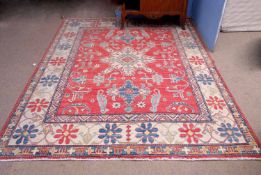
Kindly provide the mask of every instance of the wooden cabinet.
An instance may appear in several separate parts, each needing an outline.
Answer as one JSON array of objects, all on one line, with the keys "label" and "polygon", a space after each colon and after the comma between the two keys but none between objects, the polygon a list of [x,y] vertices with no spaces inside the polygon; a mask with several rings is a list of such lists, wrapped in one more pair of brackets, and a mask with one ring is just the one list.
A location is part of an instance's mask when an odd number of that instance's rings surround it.
[{"label": "wooden cabinet", "polygon": [[125,0],[125,1],[122,6],[122,27],[124,27],[125,22],[127,14],[128,15],[143,15],[149,18],[156,19],[166,15],[176,16],[176,15],[180,16],[180,23],[183,29],[185,29],[185,25],[187,6],[187,0]]}]

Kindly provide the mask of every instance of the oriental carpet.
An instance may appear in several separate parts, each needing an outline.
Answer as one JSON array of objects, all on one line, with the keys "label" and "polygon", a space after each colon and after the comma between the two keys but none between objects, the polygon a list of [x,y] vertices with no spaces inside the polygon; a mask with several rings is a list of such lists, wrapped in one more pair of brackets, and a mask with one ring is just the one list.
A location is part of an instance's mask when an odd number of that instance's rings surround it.
[{"label": "oriental carpet", "polygon": [[123,30],[114,27],[113,20],[107,19],[66,19],[62,24],[53,41],[19,99],[1,133],[0,146],[0,160],[45,159],[49,160],[58,159],[186,159],[260,159],[260,144],[244,116],[237,105],[218,72],[214,64],[198,37],[192,25],[188,22],[185,31],[176,26],[140,27],[128,27]]}]

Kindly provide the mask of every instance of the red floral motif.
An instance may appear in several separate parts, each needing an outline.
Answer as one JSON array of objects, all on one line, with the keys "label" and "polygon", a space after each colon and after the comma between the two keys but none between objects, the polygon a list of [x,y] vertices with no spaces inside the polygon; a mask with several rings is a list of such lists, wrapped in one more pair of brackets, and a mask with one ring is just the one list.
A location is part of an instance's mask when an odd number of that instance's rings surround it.
[{"label": "red floral motif", "polygon": [[189,58],[189,61],[194,64],[197,65],[201,65],[205,62],[204,61],[203,59],[198,57],[199,56],[191,56],[193,57]]},{"label": "red floral motif", "polygon": [[64,36],[67,38],[70,38],[75,36],[77,34],[73,32],[66,32],[65,34],[64,32]]},{"label": "red floral motif", "polygon": [[208,100],[206,100],[208,105],[211,106],[216,110],[219,110],[217,109],[223,110],[223,108],[225,105],[224,100],[220,99],[216,96],[212,97],[214,96],[210,96]]},{"label": "red floral motif", "polygon": [[184,37],[189,37],[190,36],[189,32],[185,31],[181,31],[179,34]]},{"label": "red floral motif", "polygon": [[30,104],[26,107],[31,109],[31,112],[36,112],[34,111],[38,112],[42,112],[40,111],[44,108],[47,108],[48,107],[48,103],[50,102],[46,101],[46,99],[36,99],[35,101],[31,102],[28,103]]},{"label": "red floral motif", "polygon": [[55,58],[51,60],[50,59],[50,64],[54,66],[59,66],[65,63],[65,59],[62,57],[57,57]]},{"label": "red floral motif", "polygon": [[71,123],[69,126],[66,124],[64,124],[62,128],[63,129],[57,129],[56,132],[58,134],[54,135],[54,138],[59,138],[59,142],[57,143],[62,144],[64,142],[66,143],[64,144],[69,144],[72,138],[73,139],[77,138],[77,137],[76,133],[80,130],[72,127],[74,127],[73,123],[72,125]]},{"label": "red floral motif", "polygon": [[195,128],[194,124],[190,123],[192,124],[186,125],[188,124],[183,124],[183,128],[179,128],[180,133],[181,131],[180,137],[185,138],[183,137],[187,137],[187,142],[190,143],[193,141],[196,143],[198,143],[198,139],[203,137],[202,136],[200,133],[201,129],[199,128]]}]

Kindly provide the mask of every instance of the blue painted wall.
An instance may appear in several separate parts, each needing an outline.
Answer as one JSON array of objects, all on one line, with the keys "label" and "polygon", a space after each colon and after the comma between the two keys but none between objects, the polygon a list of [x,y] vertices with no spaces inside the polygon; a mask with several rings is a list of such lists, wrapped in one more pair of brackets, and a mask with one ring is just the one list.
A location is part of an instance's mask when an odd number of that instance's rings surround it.
[{"label": "blue painted wall", "polygon": [[190,17],[191,17],[192,13],[192,9],[193,1],[195,0],[188,0],[187,16]]},{"label": "blue painted wall", "polygon": [[188,4],[191,6],[188,6],[190,10],[188,12],[190,15],[197,29],[201,35],[202,38],[210,50],[214,50],[217,38],[220,28],[220,22],[223,14],[223,10],[226,2],[226,0],[193,0],[192,4]]}]

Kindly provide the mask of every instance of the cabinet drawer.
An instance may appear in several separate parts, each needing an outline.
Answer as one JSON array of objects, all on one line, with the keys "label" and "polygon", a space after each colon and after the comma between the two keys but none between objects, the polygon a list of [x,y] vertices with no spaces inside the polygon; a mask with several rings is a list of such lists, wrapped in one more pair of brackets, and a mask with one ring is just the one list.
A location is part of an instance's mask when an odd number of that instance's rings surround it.
[{"label": "cabinet drawer", "polygon": [[183,8],[183,5],[184,1],[182,0],[140,0],[140,10],[143,12],[147,12],[147,13],[151,12],[155,13],[160,12],[181,12]]}]

